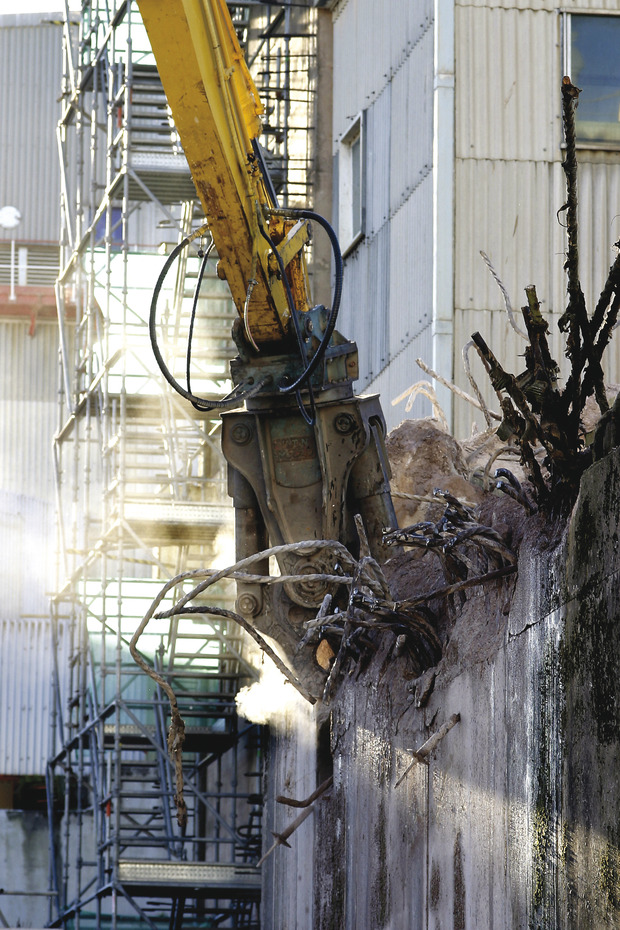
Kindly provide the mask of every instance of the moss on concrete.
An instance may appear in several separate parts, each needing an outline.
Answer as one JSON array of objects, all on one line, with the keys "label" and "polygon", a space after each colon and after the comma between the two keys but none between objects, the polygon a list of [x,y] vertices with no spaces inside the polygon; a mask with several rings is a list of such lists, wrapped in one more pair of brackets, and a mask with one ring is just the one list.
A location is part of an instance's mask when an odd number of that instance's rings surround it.
[{"label": "moss on concrete", "polygon": [[561,861],[564,890],[563,917],[566,930],[594,930],[620,926],[620,860],[618,854],[620,819],[620,638],[620,604],[618,554],[618,525],[620,517],[620,450],[616,450],[585,473],[568,538],[566,584],[572,595],[566,606],[566,617],[559,655],[559,667],[566,702],[561,720],[563,750],[562,845]]},{"label": "moss on concrete", "polygon": [[617,846],[608,842],[600,859],[599,878],[600,889],[607,908],[609,910],[617,912],[620,905],[620,854]]},{"label": "moss on concrete", "polygon": [[538,703],[535,736],[534,776],[536,786],[532,819],[532,913],[529,925],[539,930],[553,926],[553,913],[555,909],[555,876],[556,872],[554,826],[558,818],[556,781],[560,766],[560,748],[558,738],[558,720],[561,710],[561,698],[558,683],[558,652],[554,644],[550,642],[545,647],[543,657],[537,676],[536,694]]},{"label": "moss on concrete", "polygon": [[374,920],[373,925],[381,929],[388,924],[390,911],[389,902],[389,883],[386,811],[385,797],[382,795],[378,808],[376,825],[374,833],[374,837],[377,850],[377,870],[372,889],[371,910]]}]

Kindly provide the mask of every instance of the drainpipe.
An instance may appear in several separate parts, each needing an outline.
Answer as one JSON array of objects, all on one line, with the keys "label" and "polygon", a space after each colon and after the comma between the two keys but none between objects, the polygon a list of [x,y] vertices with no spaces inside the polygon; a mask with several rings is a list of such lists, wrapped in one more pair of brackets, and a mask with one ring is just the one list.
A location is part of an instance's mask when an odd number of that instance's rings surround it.
[{"label": "drainpipe", "polygon": [[[453,380],[454,302],[454,180],[455,140],[454,101],[455,75],[454,52],[454,0],[435,0],[434,7],[433,156],[433,306],[432,337],[433,369],[449,380]],[[449,424],[453,428],[453,395],[448,389],[436,382],[436,392]]]}]

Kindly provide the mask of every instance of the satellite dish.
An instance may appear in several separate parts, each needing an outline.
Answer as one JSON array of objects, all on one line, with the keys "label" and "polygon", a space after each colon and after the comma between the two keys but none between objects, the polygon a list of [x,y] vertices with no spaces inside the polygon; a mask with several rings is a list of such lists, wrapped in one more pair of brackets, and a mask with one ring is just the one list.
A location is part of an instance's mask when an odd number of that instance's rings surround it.
[{"label": "satellite dish", "polygon": [[0,209],[0,227],[7,229],[13,229],[18,226],[18,225],[21,220],[21,213],[15,206],[5,206]]}]

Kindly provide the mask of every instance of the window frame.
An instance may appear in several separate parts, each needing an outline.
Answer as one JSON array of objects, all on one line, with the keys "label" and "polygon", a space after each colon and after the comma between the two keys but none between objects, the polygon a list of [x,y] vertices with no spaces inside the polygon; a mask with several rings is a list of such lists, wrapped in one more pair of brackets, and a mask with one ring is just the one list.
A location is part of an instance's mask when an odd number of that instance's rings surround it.
[{"label": "window frame", "polygon": [[[343,258],[351,253],[365,236],[366,208],[365,190],[366,186],[366,148],[365,111],[360,111],[339,139],[338,148],[338,232]],[[354,224],[354,211],[355,187],[359,196],[359,203],[357,209],[359,222]],[[359,160],[354,157],[354,148],[359,141]],[[359,176],[355,185],[356,170]]]},{"label": "window frame", "polygon": [[[572,61],[572,22],[574,18],[579,17],[596,18],[594,17],[616,18],[620,21],[620,12],[599,9],[591,10],[585,9],[579,10],[560,8],[562,33],[561,37],[561,43],[563,75],[568,75],[573,82],[578,81],[573,74]],[[579,121],[577,110],[576,141],[576,148],[583,149],[620,152],[620,137],[616,140],[588,139],[579,135]],[[606,125],[602,120],[600,125]]]}]

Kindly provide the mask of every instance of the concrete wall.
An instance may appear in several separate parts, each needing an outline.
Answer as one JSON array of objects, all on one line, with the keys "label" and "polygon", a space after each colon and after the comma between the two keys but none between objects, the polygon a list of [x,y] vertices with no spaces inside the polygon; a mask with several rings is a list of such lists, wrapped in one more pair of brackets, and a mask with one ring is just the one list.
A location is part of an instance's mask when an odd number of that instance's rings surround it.
[{"label": "concrete wall", "polygon": [[[570,522],[532,517],[526,523],[517,580],[473,590],[460,609],[427,706],[418,709],[403,664],[381,651],[364,674],[347,678],[334,701],[330,720],[334,789],[291,840],[293,849],[276,849],[265,887],[265,928],[329,930],[385,928],[415,930],[586,930],[620,926],[620,729],[618,549],[620,482],[620,449],[588,469]],[[462,717],[429,757],[429,766],[417,763],[398,788],[395,784],[412,760],[412,753],[455,712]],[[280,743],[279,771],[299,765],[299,748],[289,734]],[[279,830],[294,815],[281,812]],[[286,793],[284,785],[274,785],[274,793]],[[295,918],[289,907],[295,897]]]},{"label": "concrete wall", "polygon": [[31,893],[48,891],[49,886],[49,857],[48,826],[46,814],[32,811],[10,811],[0,810],[0,889],[0,926],[33,928],[46,926],[49,915],[49,898]]}]

